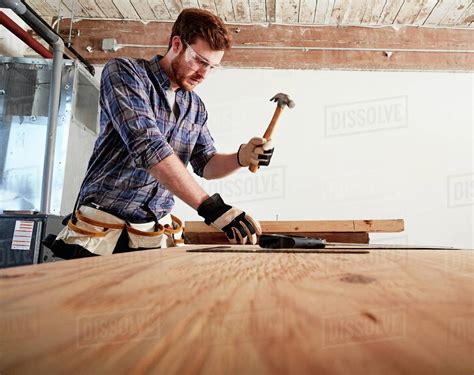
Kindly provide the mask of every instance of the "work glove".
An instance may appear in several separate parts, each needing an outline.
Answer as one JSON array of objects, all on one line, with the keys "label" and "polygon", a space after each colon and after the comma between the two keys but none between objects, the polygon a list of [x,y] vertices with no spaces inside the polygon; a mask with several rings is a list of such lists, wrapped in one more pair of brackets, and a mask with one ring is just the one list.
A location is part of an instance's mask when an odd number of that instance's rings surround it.
[{"label": "work glove", "polygon": [[257,236],[262,233],[259,222],[254,219],[241,210],[226,204],[222,199],[219,194],[216,193],[201,203],[197,210],[198,214],[203,217],[206,224],[211,225],[225,233],[230,243],[235,244],[240,244],[244,245],[248,242],[255,245],[257,242]]},{"label": "work glove", "polygon": [[272,157],[274,149],[271,141],[268,141],[264,138],[258,137],[252,137],[249,142],[240,146],[237,155],[238,162],[240,166],[245,167],[252,165],[259,166],[268,166]]}]

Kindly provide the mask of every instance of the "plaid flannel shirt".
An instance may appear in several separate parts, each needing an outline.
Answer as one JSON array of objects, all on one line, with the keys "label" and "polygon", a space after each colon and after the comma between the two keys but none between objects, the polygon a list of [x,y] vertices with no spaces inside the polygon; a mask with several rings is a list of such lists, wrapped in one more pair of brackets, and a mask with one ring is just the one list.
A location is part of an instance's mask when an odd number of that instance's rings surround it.
[{"label": "plaid flannel shirt", "polygon": [[147,169],[174,153],[186,165],[190,162],[196,175],[202,176],[204,167],[216,152],[214,141],[209,132],[207,125],[207,112],[203,103],[196,93],[178,89],[176,93],[176,102],[179,107],[179,117],[175,118],[166,98],[165,90],[170,88],[170,80],[159,64],[161,56],[157,56],[151,60],[120,58],[110,60],[105,66],[102,74],[100,93],[100,130],[79,195],[79,204],[93,203],[122,218],[134,222],[140,222],[160,219],[171,211],[174,205],[174,195],[148,173]]}]

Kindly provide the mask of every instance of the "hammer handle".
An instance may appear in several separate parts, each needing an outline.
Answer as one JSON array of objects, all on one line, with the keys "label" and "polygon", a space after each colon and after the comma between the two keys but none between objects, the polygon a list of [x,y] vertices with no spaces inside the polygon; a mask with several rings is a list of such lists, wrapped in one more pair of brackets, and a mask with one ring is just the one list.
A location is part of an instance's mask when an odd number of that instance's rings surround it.
[{"label": "hammer handle", "polygon": [[[274,114],[263,136],[267,141],[271,139],[274,129],[281,113],[283,109],[279,106],[277,106],[275,110]],[[253,173],[254,173],[258,170],[258,166],[252,164],[252,165],[249,166],[249,170]]]}]

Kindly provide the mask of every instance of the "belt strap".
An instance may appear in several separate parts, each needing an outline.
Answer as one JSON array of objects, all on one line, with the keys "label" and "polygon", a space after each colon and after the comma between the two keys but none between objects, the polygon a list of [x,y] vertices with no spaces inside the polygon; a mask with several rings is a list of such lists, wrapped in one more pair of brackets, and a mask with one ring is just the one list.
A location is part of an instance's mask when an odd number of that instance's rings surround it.
[{"label": "belt strap", "polygon": [[69,220],[67,225],[69,226],[67,227],[75,232],[91,237],[105,237],[106,233],[107,232],[99,232],[87,230],[79,227],[70,220]]},{"label": "belt strap", "polygon": [[157,224],[158,228],[158,230],[153,232],[147,232],[141,231],[132,227],[128,225],[127,226],[127,231],[134,234],[142,236],[153,237],[162,235],[165,231],[164,227],[160,224]]},{"label": "belt strap", "polygon": [[181,220],[175,216],[171,214],[171,217],[173,225],[176,225],[176,228],[172,227],[168,225],[165,225],[164,229],[167,234],[175,234],[181,232],[183,229],[183,225]]},{"label": "belt strap", "polygon": [[75,214],[76,218],[82,221],[95,226],[98,226],[106,228],[117,229],[123,229],[125,226],[125,224],[117,224],[101,222],[90,218],[83,215],[78,211],[80,210],[76,210]]}]

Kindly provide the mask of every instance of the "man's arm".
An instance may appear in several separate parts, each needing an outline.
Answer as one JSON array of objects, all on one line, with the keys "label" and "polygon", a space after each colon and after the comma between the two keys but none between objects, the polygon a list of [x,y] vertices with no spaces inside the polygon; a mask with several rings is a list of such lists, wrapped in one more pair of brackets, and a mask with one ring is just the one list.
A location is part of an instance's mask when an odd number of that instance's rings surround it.
[{"label": "man's arm", "polygon": [[227,154],[217,153],[209,160],[204,169],[203,176],[206,180],[221,178],[226,176],[232,173],[241,167],[237,160],[237,153]]},{"label": "man's arm", "polygon": [[187,170],[181,161],[176,155],[172,154],[150,168],[147,171],[171,192],[191,207],[196,210],[202,202],[206,200],[209,196],[201,187]]},{"label": "man's arm", "polygon": [[157,179],[170,191],[175,195],[197,211],[199,215],[203,217],[208,225],[212,224],[217,228],[224,232],[231,243],[236,243],[245,244],[249,241],[252,245],[257,243],[257,236],[261,234],[261,228],[259,223],[240,209],[227,205],[217,193],[210,197],[197,183],[176,155],[172,154],[148,169],[148,172]]},{"label": "man's arm", "polygon": [[241,167],[246,167],[252,164],[256,166],[268,166],[270,162],[273,152],[273,147],[271,142],[259,137],[254,137],[247,143],[240,146],[237,153],[229,154],[225,154],[217,153],[208,161],[203,170],[203,177],[207,179],[215,179],[224,177],[234,172]]}]

